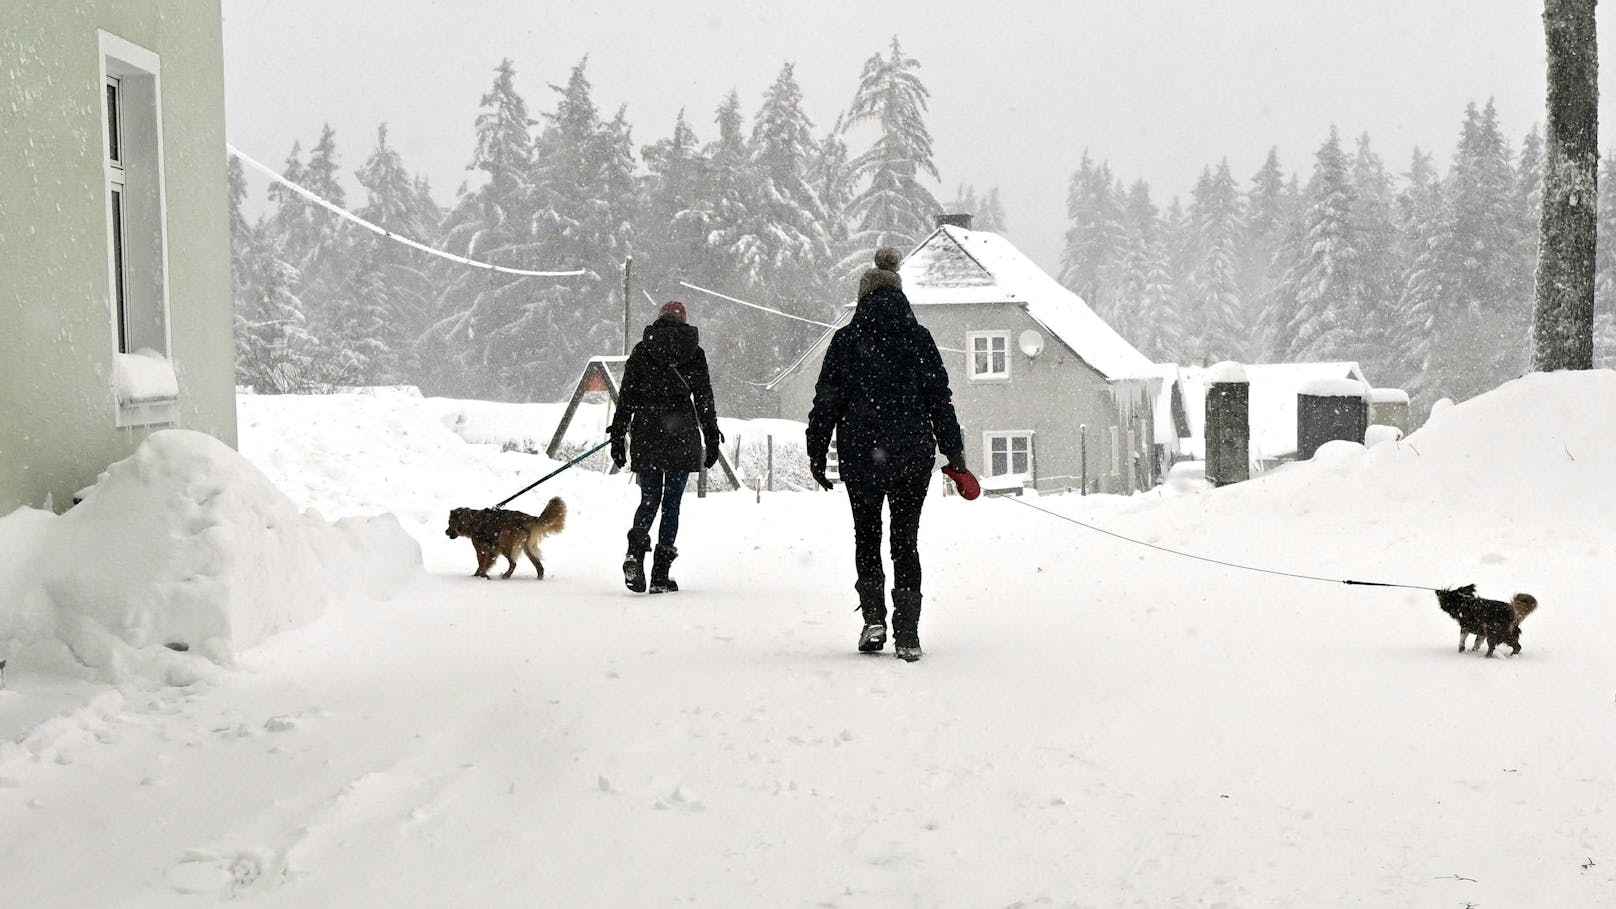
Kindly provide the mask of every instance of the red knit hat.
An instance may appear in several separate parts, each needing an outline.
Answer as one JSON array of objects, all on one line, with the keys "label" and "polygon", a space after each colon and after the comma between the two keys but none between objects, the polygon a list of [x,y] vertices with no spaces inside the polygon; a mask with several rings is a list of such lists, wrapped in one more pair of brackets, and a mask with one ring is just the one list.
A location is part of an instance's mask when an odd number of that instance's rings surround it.
[{"label": "red knit hat", "polygon": [[659,311],[659,317],[672,318],[684,323],[687,319],[687,313],[686,308],[682,302],[676,301],[668,301],[662,305]]}]

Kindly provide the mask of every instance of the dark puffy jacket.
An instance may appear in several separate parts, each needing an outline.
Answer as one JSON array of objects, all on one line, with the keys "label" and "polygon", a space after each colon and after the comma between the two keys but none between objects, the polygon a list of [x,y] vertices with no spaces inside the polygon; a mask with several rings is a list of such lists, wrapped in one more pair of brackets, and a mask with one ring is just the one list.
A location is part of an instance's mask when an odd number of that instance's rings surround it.
[{"label": "dark puffy jacket", "polygon": [[963,452],[962,436],[952,403],[946,370],[931,334],[919,324],[895,279],[861,296],[853,320],[833,336],[824,359],[805,436],[810,460],[825,458],[833,428],[837,438],[839,467],[842,478],[850,483],[911,477],[931,470],[939,447],[945,455]]},{"label": "dark puffy jacket", "polygon": [[673,318],[659,318],[645,329],[642,342],[637,343],[626,363],[618,408],[609,430],[613,438],[629,437],[631,445],[630,468],[636,472],[651,470],[694,472],[701,468],[704,453],[703,434],[709,444],[716,445],[719,439],[717,416],[706,359],[695,327]]}]

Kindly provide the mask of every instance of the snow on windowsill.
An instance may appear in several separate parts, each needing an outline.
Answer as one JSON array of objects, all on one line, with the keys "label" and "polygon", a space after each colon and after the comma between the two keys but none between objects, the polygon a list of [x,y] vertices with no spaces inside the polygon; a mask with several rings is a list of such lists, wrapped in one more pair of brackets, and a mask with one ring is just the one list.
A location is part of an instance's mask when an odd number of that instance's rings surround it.
[{"label": "snow on windowsill", "polygon": [[173,364],[161,354],[149,348],[142,348],[134,354],[116,354],[114,368],[114,390],[120,406],[136,405],[175,401],[178,397],[178,383]]}]

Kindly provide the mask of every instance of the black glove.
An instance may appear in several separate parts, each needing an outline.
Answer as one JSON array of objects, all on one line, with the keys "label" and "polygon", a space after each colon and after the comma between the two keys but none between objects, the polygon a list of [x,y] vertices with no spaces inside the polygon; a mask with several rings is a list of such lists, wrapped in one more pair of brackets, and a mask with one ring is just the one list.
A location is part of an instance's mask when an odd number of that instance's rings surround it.
[{"label": "black glove", "polygon": [[824,459],[820,458],[811,458],[809,466],[812,478],[825,490],[833,490],[834,484],[828,478],[826,474],[826,463]]},{"label": "black glove", "polygon": [[610,452],[612,461],[616,468],[620,469],[624,467],[627,461],[627,449],[626,438],[621,436],[614,436],[611,440],[611,445]]},{"label": "black glove", "polygon": [[704,460],[704,466],[710,470],[716,464],[719,458],[720,450],[717,443],[711,443],[707,445]]},{"label": "black glove", "polygon": [[947,467],[957,470],[968,470],[964,457],[963,452],[959,452],[946,455]]}]

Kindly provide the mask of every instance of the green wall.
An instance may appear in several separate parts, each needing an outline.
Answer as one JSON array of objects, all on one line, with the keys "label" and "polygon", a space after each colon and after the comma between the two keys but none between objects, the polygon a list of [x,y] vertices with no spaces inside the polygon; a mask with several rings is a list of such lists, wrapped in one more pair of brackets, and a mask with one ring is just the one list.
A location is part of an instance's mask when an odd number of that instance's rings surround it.
[{"label": "green wall", "polygon": [[99,28],[158,54],[161,68],[171,356],[181,383],[177,426],[207,432],[234,446],[236,436],[221,24],[218,0],[83,0],[48,2],[0,3],[0,62],[7,76],[0,86],[0,515],[20,505],[40,506],[50,494],[60,511],[109,464],[128,455],[154,427],[116,429],[112,377],[116,342],[109,302],[106,197],[102,150]]}]

